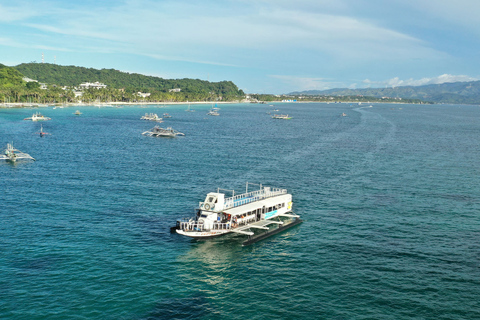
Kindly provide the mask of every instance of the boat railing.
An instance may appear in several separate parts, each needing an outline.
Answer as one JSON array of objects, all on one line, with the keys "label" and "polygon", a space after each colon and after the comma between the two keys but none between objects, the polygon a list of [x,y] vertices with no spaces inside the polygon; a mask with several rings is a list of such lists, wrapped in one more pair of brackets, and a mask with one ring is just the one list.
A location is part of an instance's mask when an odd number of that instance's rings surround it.
[{"label": "boat railing", "polygon": [[229,223],[222,223],[214,222],[213,226],[213,230],[227,230],[231,229],[231,224]]},{"label": "boat railing", "polygon": [[224,208],[226,209],[235,207],[267,198],[287,193],[287,189],[275,188],[263,188],[263,189],[242,194],[238,195],[225,199],[225,203]]},{"label": "boat railing", "polygon": [[231,229],[231,224],[229,223],[222,223],[215,221],[212,228],[205,228],[205,224],[203,223],[199,223],[195,221],[188,221],[188,219],[178,220],[178,228],[184,231],[199,231],[220,230],[227,230]]},{"label": "boat railing", "polygon": [[203,231],[205,230],[204,225],[203,223],[192,222],[186,221],[178,221],[179,225],[178,224],[179,229],[183,230],[184,231]]}]

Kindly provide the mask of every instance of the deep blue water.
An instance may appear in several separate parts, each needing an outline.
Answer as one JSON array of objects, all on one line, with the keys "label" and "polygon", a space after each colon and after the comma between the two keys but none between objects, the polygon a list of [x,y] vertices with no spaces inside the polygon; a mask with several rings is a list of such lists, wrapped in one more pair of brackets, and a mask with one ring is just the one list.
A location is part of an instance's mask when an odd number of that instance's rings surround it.
[{"label": "deep blue water", "polygon": [[[42,124],[51,135],[41,138],[35,135],[41,124],[21,120],[36,111],[31,109],[0,109],[0,147],[9,143],[35,157],[37,162],[0,163],[0,319],[480,319],[480,108],[476,106],[364,105],[312,104],[275,104],[277,109],[292,116],[293,120],[272,120],[267,113],[274,107],[253,104],[221,105],[220,117],[205,116],[209,106],[195,106],[196,112],[185,112],[186,106],[105,108],[83,107],[39,110],[53,119]],[[196,241],[168,233],[177,218],[192,214],[199,201],[218,187],[241,191],[246,181],[286,188],[293,194],[294,210],[306,221],[298,227],[248,247],[241,247],[242,236]],[[155,125],[139,118],[146,112],[169,113],[174,117],[162,123],[187,135],[173,139],[145,137],[140,134]],[[72,115],[78,108],[84,115]]]}]

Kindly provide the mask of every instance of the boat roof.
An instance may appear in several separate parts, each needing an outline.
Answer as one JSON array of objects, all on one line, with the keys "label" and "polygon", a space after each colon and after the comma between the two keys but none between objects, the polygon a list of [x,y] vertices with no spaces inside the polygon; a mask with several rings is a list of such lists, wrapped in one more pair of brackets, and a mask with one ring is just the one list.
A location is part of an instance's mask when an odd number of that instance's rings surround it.
[{"label": "boat roof", "polygon": [[233,215],[237,215],[245,213],[251,211],[255,210],[264,206],[270,206],[273,204],[271,200],[277,198],[281,196],[288,196],[288,194],[282,194],[275,196],[256,201],[243,205],[231,208],[224,210],[225,213]]}]

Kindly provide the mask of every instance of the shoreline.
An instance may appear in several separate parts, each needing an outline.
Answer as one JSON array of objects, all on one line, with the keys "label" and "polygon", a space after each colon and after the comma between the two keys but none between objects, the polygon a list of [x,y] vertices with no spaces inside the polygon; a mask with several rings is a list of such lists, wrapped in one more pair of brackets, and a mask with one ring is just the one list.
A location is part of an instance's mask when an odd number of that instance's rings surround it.
[{"label": "shoreline", "polygon": [[[60,107],[107,107],[130,106],[141,106],[143,105],[148,106],[161,105],[165,106],[170,105],[190,105],[223,104],[255,104],[264,105],[290,103],[319,103],[343,105],[348,104],[354,104],[359,106],[371,104],[398,104],[402,105],[404,104],[427,105],[437,105],[440,103],[418,103],[396,102],[363,102],[359,105],[357,101],[320,102],[322,101],[277,101],[261,102],[247,101],[209,102],[197,101],[195,102],[113,102],[91,103],[86,104],[84,103],[60,103],[42,104],[20,103],[0,103],[0,109],[19,108],[37,108]],[[465,105],[471,105],[470,103]]]},{"label": "shoreline", "polygon": [[59,107],[70,107],[74,106],[81,107],[103,107],[125,105],[139,106],[144,105],[172,105],[205,104],[228,104],[251,103],[249,102],[240,101],[226,102],[206,102],[198,101],[196,102],[112,102],[86,103],[51,103],[43,104],[21,103],[0,103],[0,108],[36,108]]}]

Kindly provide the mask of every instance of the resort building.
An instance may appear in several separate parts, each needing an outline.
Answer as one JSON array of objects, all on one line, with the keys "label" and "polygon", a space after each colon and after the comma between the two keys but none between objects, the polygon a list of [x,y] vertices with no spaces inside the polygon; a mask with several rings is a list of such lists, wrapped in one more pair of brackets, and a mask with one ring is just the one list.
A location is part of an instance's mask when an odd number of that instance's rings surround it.
[{"label": "resort building", "polygon": [[98,82],[91,83],[87,82],[80,84],[80,88],[83,89],[95,88],[98,89],[106,88],[108,86],[104,84],[97,81]]}]

